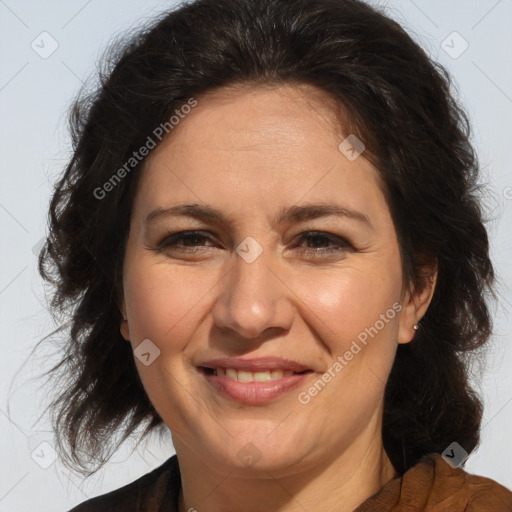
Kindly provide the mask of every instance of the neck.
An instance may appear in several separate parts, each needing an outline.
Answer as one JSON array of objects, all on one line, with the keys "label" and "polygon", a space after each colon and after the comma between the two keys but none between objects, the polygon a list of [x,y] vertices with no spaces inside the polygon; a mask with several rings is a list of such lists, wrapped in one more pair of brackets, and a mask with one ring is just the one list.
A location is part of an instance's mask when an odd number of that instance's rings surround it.
[{"label": "neck", "polygon": [[275,510],[281,512],[321,512],[351,512],[393,478],[397,475],[383,447],[379,428],[361,434],[347,449],[333,457],[326,456],[321,460],[309,465],[304,465],[302,460],[297,463],[293,473],[266,472],[260,475],[248,475],[219,468],[206,457],[200,457],[178,438],[172,435],[179,462],[182,483],[179,498],[179,512],[259,512],[263,510]]}]

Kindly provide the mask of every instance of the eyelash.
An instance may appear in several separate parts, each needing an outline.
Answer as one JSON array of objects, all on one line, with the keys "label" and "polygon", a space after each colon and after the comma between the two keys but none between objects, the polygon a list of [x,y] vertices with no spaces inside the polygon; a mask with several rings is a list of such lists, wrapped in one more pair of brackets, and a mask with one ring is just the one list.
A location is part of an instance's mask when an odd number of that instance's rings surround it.
[{"label": "eyelash", "polygon": [[[327,241],[336,244],[334,247],[326,248],[306,248],[305,252],[311,252],[315,255],[330,255],[354,248],[348,241],[341,237],[320,231],[311,231],[302,233],[299,238],[299,243],[312,238],[319,238]],[[172,233],[165,236],[159,243],[156,248],[156,252],[163,252],[165,249],[178,246],[177,242],[196,237],[212,240],[210,236],[200,231],[183,231]],[[205,251],[198,249],[198,245],[191,247],[182,246],[179,250],[186,252],[196,253]]]}]

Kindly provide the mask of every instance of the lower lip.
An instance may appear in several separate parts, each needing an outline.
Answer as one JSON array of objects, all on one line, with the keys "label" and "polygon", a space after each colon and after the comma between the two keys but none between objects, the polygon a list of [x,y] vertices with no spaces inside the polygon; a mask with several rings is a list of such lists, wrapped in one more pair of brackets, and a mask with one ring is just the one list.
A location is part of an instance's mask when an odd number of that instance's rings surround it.
[{"label": "lower lip", "polygon": [[209,374],[200,368],[201,373],[206,380],[218,393],[227,398],[243,403],[251,405],[258,405],[270,402],[294,390],[303,384],[314,373],[310,372],[302,374],[295,374],[278,379],[265,382],[241,382],[230,379],[225,376],[218,376],[213,374]]}]

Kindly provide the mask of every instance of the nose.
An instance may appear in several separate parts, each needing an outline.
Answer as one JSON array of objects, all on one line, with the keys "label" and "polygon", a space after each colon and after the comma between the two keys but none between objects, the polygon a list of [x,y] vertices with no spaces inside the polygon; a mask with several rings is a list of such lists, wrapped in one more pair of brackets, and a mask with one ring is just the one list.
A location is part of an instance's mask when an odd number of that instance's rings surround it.
[{"label": "nose", "polygon": [[237,253],[233,253],[231,267],[219,285],[219,294],[213,308],[213,317],[214,325],[222,331],[230,331],[230,339],[242,343],[247,340],[263,342],[263,337],[274,336],[290,329],[293,321],[294,311],[292,298],[293,294],[283,274],[273,260],[270,251],[263,251],[255,260],[249,263]]}]

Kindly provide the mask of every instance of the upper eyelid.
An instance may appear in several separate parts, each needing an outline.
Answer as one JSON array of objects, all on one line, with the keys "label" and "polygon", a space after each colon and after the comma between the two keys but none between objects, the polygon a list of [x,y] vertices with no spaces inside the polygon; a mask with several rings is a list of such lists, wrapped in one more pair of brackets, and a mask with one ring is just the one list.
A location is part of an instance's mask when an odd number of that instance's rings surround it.
[{"label": "upper eyelid", "polygon": [[[328,231],[316,230],[304,230],[293,237],[293,240],[297,238],[300,240],[316,236],[325,238],[334,243],[340,242],[340,244],[345,244],[350,246],[354,246],[345,236],[337,235]],[[164,244],[169,239],[174,237],[179,240],[181,237],[192,236],[198,236],[209,239],[216,238],[216,237],[213,233],[206,231],[197,229],[197,230],[191,229],[193,230],[181,230],[165,235],[158,244],[160,246]]]}]

